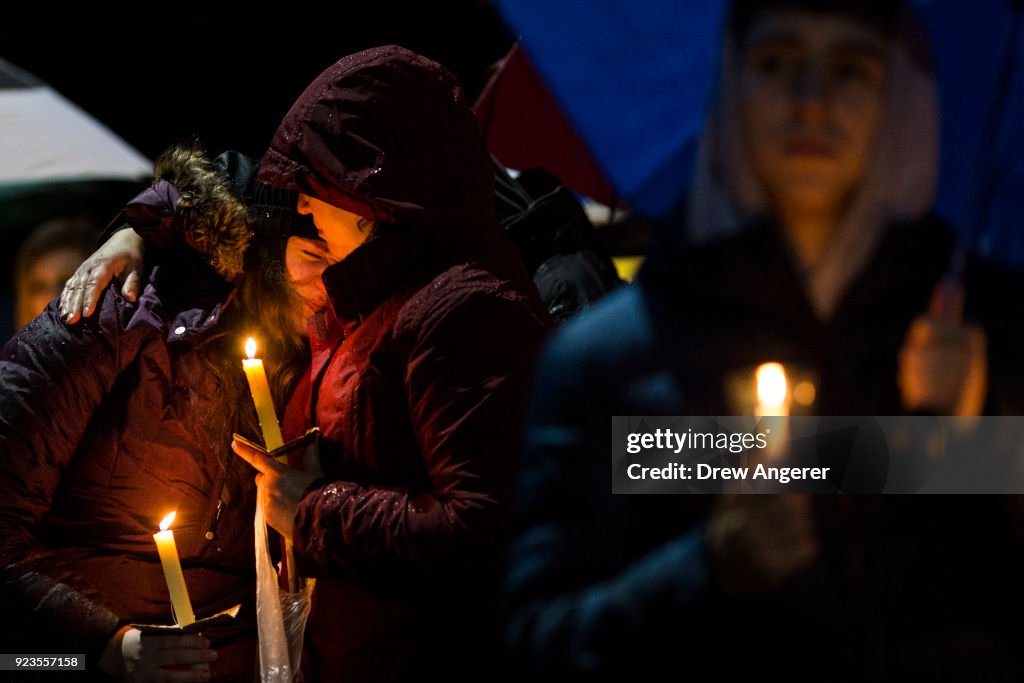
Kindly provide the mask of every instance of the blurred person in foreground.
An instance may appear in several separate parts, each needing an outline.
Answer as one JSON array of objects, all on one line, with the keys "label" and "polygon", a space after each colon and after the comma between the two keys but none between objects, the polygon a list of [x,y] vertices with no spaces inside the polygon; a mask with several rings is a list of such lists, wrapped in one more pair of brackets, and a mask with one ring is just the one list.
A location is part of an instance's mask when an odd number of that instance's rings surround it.
[{"label": "blurred person in foreground", "polygon": [[999,498],[611,495],[607,459],[611,415],[730,415],[738,410],[727,389],[727,378],[769,360],[811,369],[818,383],[813,409],[819,415],[858,415],[1018,413],[1021,406],[1020,307],[1020,276],[972,258],[961,263],[953,234],[930,213],[937,167],[938,120],[934,80],[921,27],[900,2],[735,1],[726,27],[718,97],[703,136],[694,186],[675,219],[663,225],[637,281],[565,325],[545,349],[534,388],[517,500],[516,536],[508,552],[506,642],[522,676],[580,680],[668,680],[691,674],[780,676],[785,680],[855,680],[917,675],[954,680],[980,675],[1009,680],[1018,675],[1019,539]]}]

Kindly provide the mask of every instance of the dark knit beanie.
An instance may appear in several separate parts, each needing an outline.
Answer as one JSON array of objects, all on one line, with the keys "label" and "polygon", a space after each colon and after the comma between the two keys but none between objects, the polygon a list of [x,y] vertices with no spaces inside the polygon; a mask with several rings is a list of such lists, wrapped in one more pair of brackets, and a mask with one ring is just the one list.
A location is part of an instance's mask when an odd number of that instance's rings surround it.
[{"label": "dark knit beanie", "polygon": [[256,181],[256,177],[260,163],[236,151],[227,151],[216,158],[214,164],[225,173],[236,195],[240,197],[252,213],[254,237],[258,239],[286,238],[291,236],[318,239],[318,233],[310,215],[301,215],[296,211],[298,196],[297,192],[280,190]]},{"label": "dark knit beanie", "polygon": [[297,211],[298,192],[277,189],[260,182],[254,182],[249,205],[254,217],[254,230],[257,237],[298,237],[318,239],[319,235],[310,215],[300,215]]}]

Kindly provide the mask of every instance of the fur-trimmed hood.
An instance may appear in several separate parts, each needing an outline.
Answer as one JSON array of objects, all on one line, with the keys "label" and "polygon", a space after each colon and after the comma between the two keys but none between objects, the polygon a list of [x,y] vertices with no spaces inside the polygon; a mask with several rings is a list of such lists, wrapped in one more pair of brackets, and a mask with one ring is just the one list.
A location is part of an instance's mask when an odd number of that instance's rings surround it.
[{"label": "fur-trimmed hood", "polygon": [[206,256],[212,268],[228,281],[234,281],[242,274],[244,255],[253,234],[252,224],[253,218],[228,173],[203,151],[192,146],[176,145],[163,152],[155,163],[153,184],[128,203],[115,220],[112,228],[127,224],[153,244],[165,247],[177,233],[183,235],[188,244]]},{"label": "fur-trimmed hood", "polygon": [[230,181],[209,156],[201,150],[184,146],[174,146],[165,151],[155,162],[155,178],[171,183],[178,191],[177,213],[182,223],[183,231],[189,244],[208,257],[212,267],[226,279],[232,282],[242,274],[244,254],[252,236],[251,215],[241,198],[234,194]]}]

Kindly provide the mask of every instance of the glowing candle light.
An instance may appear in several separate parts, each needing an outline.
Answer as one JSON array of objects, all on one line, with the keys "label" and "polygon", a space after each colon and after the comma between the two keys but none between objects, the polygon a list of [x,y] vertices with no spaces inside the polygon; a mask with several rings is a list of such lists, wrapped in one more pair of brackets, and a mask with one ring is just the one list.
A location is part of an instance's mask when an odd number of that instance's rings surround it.
[{"label": "glowing candle light", "polygon": [[186,626],[195,622],[195,618],[188,594],[173,534],[169,528],[176,516],[176,512],[172,512],[160,522],[160,531],[154,535],[163,570],[170,595],[172,608],[176,622],[179,626]]},{"label": "glowing candle light", "polygon": [[245,371],[263,435],[266,449],[273,450],[285,444],[281,434],[262,360],[255,357],[256,343],[254,339],[250,337],[247,341],[245,346],[247,358],[243,360],[243,367]]},{"label": "glowing candle light", "polygon": [[[256,342],[250,336],[245,345],[247,359],[243,359],[243,368],[246,374],[263,435],[266,449],[270,451],[284,445],[262,360],[255,358]],[[297,579],[292,568],[295,567],[292,545],[290,541],[285,541],[285,556],[283,563],[288,569],[289,587],[292,592],[297,591]],[[286,462],[286,456],[280,456],[277,461]]]},{"label": "glowing candle light", "polygon": [[755,375],[757,390],[757,402],[755,408],[755,416],[759,417],[768,416],[787,416],[789,412],[788,385],[784,367],[779,362],[762,363],[756,370]]}]

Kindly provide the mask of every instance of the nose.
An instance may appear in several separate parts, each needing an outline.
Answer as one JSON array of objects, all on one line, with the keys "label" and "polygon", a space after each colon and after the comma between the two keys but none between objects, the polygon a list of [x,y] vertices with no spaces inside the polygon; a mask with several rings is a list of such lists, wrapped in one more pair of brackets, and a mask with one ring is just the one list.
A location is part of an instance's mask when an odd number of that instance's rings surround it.
[{"label": "nose", "polygon": [[809,67],[801,70],[793,81],[791,95],[797,117],[802,120],[819,120],[824,114],[828,98],[829,85],[827,75],[820,69]]},{"label": "nose", "polygon": [[306,195],[301,193],[298,195],[297,206],[297,212],[302,215],[306,215],[311,214],[310,198]]}]

